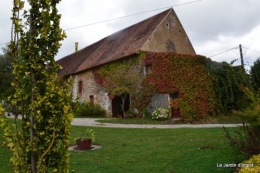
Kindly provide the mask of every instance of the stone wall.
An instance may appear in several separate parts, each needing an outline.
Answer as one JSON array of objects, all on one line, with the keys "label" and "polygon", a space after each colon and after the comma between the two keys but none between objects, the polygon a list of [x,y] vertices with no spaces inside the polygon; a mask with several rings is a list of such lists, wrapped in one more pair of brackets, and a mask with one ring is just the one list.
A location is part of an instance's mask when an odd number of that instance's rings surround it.
[{"label": "stone wall", "polygon": [[196,54],[196,53],[184,29],[182,25],[174,11],[171,11],[165,19],[157,28],[148,40],[141,49],[141,50],[145,51],[160,52],[172,52],[172,51],[185,54]]},{"label": "stone wall", "polygon": [[[99,104],[102,108],[106,110],[106,113],[107,117],[112,117],[112,107],[111,100],[108,95],[104,88],[98,85],[95,80],[94,75],[92,71],[86,71],[86,72],[78,74],[74,76],[73,93],[74,99],[78,98],[79,102],[91,101],[90,100],[90,96],[93,96],[94,98],[94,104]],[[82,81],[82,85],[83,89],[81,94],[79,95],[78,91],[79,89],[78,84],[79,86],[79,81]]]},{"label": "stone wall", "polygon": [[157,93],[153,95],[150,102],[147,107],[146,106],[148,112],[151,113],[158,108],[162,107],[169,108],[170,108],[169,103],[169,94],[163,94]]}]

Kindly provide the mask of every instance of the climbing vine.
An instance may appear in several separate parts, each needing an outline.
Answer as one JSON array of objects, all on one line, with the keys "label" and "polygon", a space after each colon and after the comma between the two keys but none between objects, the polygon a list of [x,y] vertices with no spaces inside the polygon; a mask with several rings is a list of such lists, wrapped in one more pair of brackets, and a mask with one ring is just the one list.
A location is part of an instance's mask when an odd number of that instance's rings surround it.
[{"label": "climbing vine", "polygon": [[179,93],[179,98],[178,98],[181,114],[183,118],[189,118],[198,119],[206,117],[209,113],[213,115],[216,107],[216,96],[214,93],[212,81],[212,77],[201,61],[204,61],[204,57],[179,54],[167,53],[146,53],[145,64],[152,64],[152,74],[148,77],[149,81],[155,83],[157,91],[163,93],[168,93],[173,94],[177,92]]},{"label": "climbing vine", "polygon": [[14,0],[13,14],[12,18],[13,24],[13,38],[9,47],[9,54],[14,58],[13,63],[15,79],[12,85],[15,89],[15,94],[9,98],[12,104],[18,107],[22,123],[18,123],[17,116],[14,124],[8,122],[6,118],[1,118],[1,126],[4,130],[4,136],[7,140],[2,144],[5,145],[12,151],[13,155],[10,159],[14,172],[26,172],[30,173],[41,172],[68,172],[68,161],[69,157],[68,150],[70,135],[71,123],[73,116],[70,106],[71,100],[70,92],[71,88],[71,82],[65,82],[57,81],[57,72],[60,67],[55,62],[54,56],[56,55],[61,45],[60,43],[66,36],[59,26],[61,15],[59,15],[56,6],[61,0],[35,0],[27,1],[30,7],[29,11],[24,10],[23,19],[19,15],[24,6],[24,1]]},{"label": "climbing vine", "polygon": [[[107,64],[93,71],[97,82],[108,90],[111,96],[120,95],[124,93],[130,94],[131,99],[131,103],[130,107],[136,108],[140,111],[144,110],[150,101],[152,95],[156,92],[174,94],[178,93],[178,99],[169,101],[169,105],[174,109],[177,105],[178,109],[180,108],[182,118],[195,120],[202,119],[208,116],[214,116],[221,113],[230,112],[235,109],[238,110],[245,109],[253,99],[250,98],[251,94],[251,89],[248,76],[242,68],[233,66],[225,62],[220,63],[212,61],[208,58],[198,55],[190,55],[174,53],[162,53],[140,52],[138,56],[128,58]],[[145,66],[151,66],[151,73],[145,76],[143,72]]]},{"label": "climbing vine", "polygon": [[234,67],[224,62],[220,63],[214,62],[207,58],[199,55],[190,55],[171,53],[146,53],[145,64],[152,64],[152,74],[148,77],[149,81],[155,83],[157,91],[163,93],[179,93],[179,99],[178,99],[182,117],[185,118],[200,119],[210,115],[215,115],[219,113],[227,112],[233,109],[243,109],[251,101],[247,97],[246,91],[250,88],[249,84],[248,77],[244,71],[238,67]]},{"label": "climbing vine", "polygon": [[140,72],[140,68],[138,64],[138,58],[136,57],[132,57],[134,58],[117,61],[107,64],[100,68],[94,74],[96,77],[96,81],[100,84],[102,83],[103,87],[108,91],[111,98],[115,97],[116,96],[120,96],[122,101],[121,107],[123,114],[124,117],[126,117],[125,107],[125,103],[127,96],[128,95],[133,96],[135,92],[135,91],[139,86],[141,82],[142,79],[139,74]]},{"label": "climbing vine", "polygon": [[[151,97],[154,92],[154,85],[149,83],[144,79],[143,72],[143,67],[142,60],[143,54],[139,54],[132,57],[110,63],[103,66],[93,71],[94,73],[95,79],[98,84],[102,86],[108,91],[111,98],[117,96],[121,96],[123,105],[127,95],[129,94],[130,98],[130,109],[128,113],[132,112],[133,114],[133,109],[137,110],[135,115],[128,115],[131,116],[141,116],[142,112],[149,102]],[[123,108],[124,107],[122,104],[122,110],[125,118],[127,116]]]}]

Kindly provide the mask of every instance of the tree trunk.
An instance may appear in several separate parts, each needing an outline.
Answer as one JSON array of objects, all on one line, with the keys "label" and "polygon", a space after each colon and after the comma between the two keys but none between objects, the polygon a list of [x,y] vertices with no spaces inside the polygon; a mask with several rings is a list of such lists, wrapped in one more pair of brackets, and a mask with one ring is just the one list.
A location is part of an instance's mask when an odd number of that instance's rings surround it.
[{"label": "tree trunk", "polygon": [[125,105],[125,102],[127,97],[127,93],[123,93],[121,96],[122,102],[121,106],[123,114],[123,117],[126,118],[126,114],[124,109]]}]

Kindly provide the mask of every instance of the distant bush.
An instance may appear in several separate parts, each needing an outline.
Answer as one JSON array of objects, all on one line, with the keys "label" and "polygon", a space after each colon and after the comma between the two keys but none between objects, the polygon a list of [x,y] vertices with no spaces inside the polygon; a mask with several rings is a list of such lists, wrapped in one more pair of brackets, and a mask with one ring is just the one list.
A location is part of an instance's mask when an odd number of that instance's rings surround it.
[{"label": "distant bush", "polygon": [[234,114],[242,118],[245,122],[250,124],[250,126],[251,126],[258,129],[260,133],[260,99],[258,99],[255,104],[252,104],[251,108],[247,109],[248,110],[241,112],[243,111],[234,111]]},{"label": "distant bush", "polygon": [[106,113],[104,109],[98,104],[93,104],[89,102],[84,102],[82,103],[78,103],[74,105],[73,104],[74,109],[74,113],[76,117],[105,117]]},{"label": "distant bush", "polygon": [[150,118],[151,119],[152,118],[152,114],[146,109],[144,109],[143,114],[145,118]]}]

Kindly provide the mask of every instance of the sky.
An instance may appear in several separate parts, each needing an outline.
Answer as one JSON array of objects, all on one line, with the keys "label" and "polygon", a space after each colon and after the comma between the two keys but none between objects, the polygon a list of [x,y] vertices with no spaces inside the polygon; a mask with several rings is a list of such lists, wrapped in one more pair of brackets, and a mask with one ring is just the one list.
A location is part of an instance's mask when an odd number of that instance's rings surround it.
[{"label": "sky", "polygon": [[[179,18],[197,54],[203,55],[219,62],[225,61],[229,63],[237,58],[235,65],[241,64],[238,46],[241,44],[244,58],[245,66],[247,70],[260,55],[260,0],[62,0],[58,7],[59,12],[62,16],[61,21],[61,28],[67,33],[67,38],[62,42],[62,46],[55,58],[57,60],[75,51],[75,42],[79,42],[79,50],[113,33],[132,25],[172,7],[175,11]],[[12,0],[2,0],[0,8],[0,47],[5,47],[7,42],[9,42],[11,37],[11,18]],[[114,20],[109,19],[121,18]],[[142,13],[137,15],[132,14]]]}]

